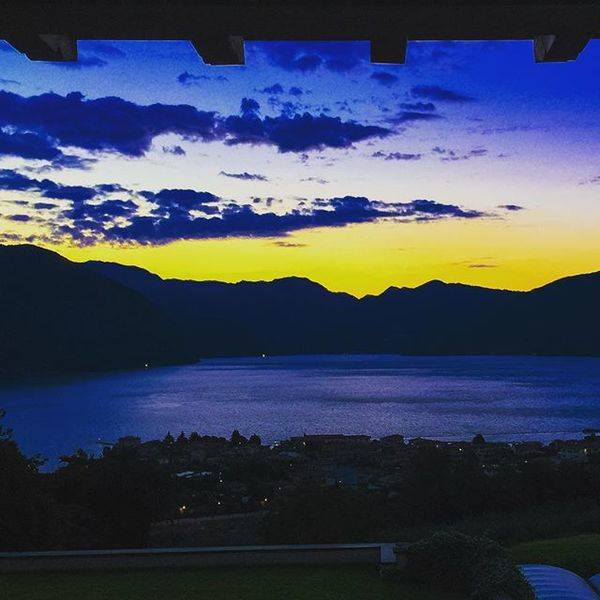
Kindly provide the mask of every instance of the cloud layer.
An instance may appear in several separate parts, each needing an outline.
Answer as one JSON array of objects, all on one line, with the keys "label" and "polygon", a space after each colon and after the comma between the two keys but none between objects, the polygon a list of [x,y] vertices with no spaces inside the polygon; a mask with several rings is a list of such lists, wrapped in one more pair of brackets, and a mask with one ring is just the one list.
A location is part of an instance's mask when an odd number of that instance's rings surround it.
[{"label": "cloud layer", "polygon": [[[25,205],[41,214],[34,217],[48,230],[47,238],[54,241],[69,240],[79,244],[92,244],[100,242],[120,243],[163,244],[177,240],[237,237],[284,237],[295,231],[323,227],[342,227],[353,224],[376,222],[380,220],[419,221],[454,218],[463,219],[485,218],[485,213],[427,199],[418,199],[407,202],[384,202],[360,196],[345,196],[301,201],[297,207],[280,212],[263,209],[273,204],[273,198],[262,209],[256,204],[239,203],[204,191],[189,189],[162,189],[158,191],[129,191],[117,184],[101,184],[87,187],[62,185],[47,179],[35,179],[7,169],[0,170],[0,189],[21,192],[29,192],[57,202],[19,201],[19,206]],[[20,209],[19,214],[5,217],[11,220],[29,220],[28,212]]]},{"label": "cloud layer", "polygon": [[357,142],[373,138],[383,138],[393,133],[391,129],[320,114],[284,112],[277,117],[261,116],[259,103],[251,98],[242,98],[240,115],[220,116],[214,111],[205,111],[186,104],[175,105],[165,104],[140,105],[115,96],[88,100],[78,91],[65,96],[49,93],[28,97],[0,90],[0,153],[17,155],[26,158],[44,158],[50,161],[62,154],[61,147],[73,147],[92,152],[110,152],[132,157],[143,156],[150,148],[155,137],[165,134],[175,134],[186,140],[207,142],[219,140],[231,145],[244,144],[275,146],[279,152],[303,152],[328,148],[348,148]]}]

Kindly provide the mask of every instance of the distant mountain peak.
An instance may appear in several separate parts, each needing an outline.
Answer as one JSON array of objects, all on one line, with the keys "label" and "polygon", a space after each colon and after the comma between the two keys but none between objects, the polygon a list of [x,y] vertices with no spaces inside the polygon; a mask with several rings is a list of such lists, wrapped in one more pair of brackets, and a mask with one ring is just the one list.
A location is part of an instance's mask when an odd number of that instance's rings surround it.
[{"label": "distant mountain peak", "polygon": [[131,265],[126,265],[109,261],[89,260],[82,263],[85,266],[94,269],[101,270],[126,271],[137,274],[159,279],[164,280],[162,277],[142,267]]},{"label": "distant mountain peak", "polygon": [[326,290],[325,286],[306,277],[298,276],[285,276],[287,277],[277,278],[269,282],[264,282],[283,286],[299,287],[308,288],[317,288],[321,289]]},{"label": "distant mountain peak", "polygon": [[[184,355],[219,356],[269,354],[359,353],[432,354],[513,354],[600,355],[600,322],[596,313],[600,300],[600,272],[565,278],[529,292],[518,292],[433,280],[413,288],[391,286],[379,295],[370,295],[360,299],[345,293],[329,291],[326,287],[305,277],[292,276],[266,281],[225,282],[164,279],[143,269],[106,262],[74,263],[51,251],[29,245],[0,247],[0,312],[13,329],[5,338],[7,355],[15,365],[48,363],[62,346],[62,357],[81,366],[123,365],[175,360]],[[154,359],[145,359],[149,347],[153,347]],[[114,339],[116,346],[105,346]]]},{"label": "distant mountain peak", "polygon": [[431,289],[438,288],[447,287],[451,285],[464,285],[462,284],[450,284],[441,280],[437,279],[433,279],[418,286],[412,289]]},{"label": "distant mountain peak", "polygon": [[40,256],[53,257],[62,260],[68,260],[56,252],[33,244],[0,244],[0,251],[4,256],[16,255],[32,257],[30,256]]}]

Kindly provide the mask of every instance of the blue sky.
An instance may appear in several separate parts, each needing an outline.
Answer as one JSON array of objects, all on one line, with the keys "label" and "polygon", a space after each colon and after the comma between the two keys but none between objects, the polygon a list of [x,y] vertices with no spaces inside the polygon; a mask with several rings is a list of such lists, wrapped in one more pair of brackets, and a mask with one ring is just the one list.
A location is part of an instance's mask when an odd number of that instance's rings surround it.
[{"label": "blue sky", "polygon": [[[370,65],[368,43],[247,43],[245,67],[212,67],[204,65],[188,42],[79,42],[79,64],[32,63],[5,44],[0,46],[0,235],[7,241],[31,241],[52,246],[74,257],[108,257],[142,265],[165,274],[233,280],[302,273],[341,289],[362,276],[352,289],[359,293],[434,276],[521,288],[567,272],[600,267],[597,239],[600,225],[600,120],[600,42],[591,41],[575,63],[534,64],[531,42],[411,42],[405,66]],[[404,237],[419,248],[413,258],[398,260],[392,249],[405,246]],[[373,251],[390,257],[375,267],[378,277],[365,277]],[[341,252],[340,263],[327,266],[332,250]],[[251,254],[257,266],[237,268]],[[364,244],[375,236],[388,245]],[[454,267],[442,259],[451,253]]]}]

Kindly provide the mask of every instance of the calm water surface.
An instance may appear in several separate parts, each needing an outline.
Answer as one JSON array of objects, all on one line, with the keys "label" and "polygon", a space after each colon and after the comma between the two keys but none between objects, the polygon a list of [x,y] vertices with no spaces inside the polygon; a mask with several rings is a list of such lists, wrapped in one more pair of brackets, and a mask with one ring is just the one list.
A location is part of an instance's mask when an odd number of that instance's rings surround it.
[{"label": "calm water surface", "polygon": [[443,439],[467,438],[481,431],[488,439],[554,439],[558,437],[577,437],[585,427],[600,428],[600,358],[337,356],[288,357],[204,360],[196,365],[37,381],[0,387],[0,406],[7,411],[6,423],[14,428],[15,437],[28,453],[40,452],[55,464],[56,457],[80,447],[98,453],[98,440],[113,441],[122,435],[135,434],[147,439],[181,431],[228,436],[235,427],[245,434],[258,433],[266,442],[299,434],[331,432],[364,433],[379,436],[398,432],[408,436],[428,436]]}]

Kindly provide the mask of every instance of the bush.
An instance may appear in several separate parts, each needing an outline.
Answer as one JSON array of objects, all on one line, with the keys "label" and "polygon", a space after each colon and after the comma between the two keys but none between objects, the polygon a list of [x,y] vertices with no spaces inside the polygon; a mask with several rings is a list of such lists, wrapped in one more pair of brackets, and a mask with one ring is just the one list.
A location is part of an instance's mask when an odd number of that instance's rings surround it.
[{"label": "bush", "polygon": [[266,542],[271,544],[344,543],[372,541],[378,537],[377,532],[381,530],[383,517],[378,495],[358,490],[343,488],[322,489],[318,488],[310,488],[290,497],[284,497],[277,501],[265,519],[263,535]]},{"label": "bush", "polygon": [[462,533],[449,531],[437,533],[410,546],[407,557],[407,570],[411,576],[434,585],[445,591],[467,594],[470,600],[497,600],[502,597],[512,600],[534,600],[533,591],[520,572],[500,545],[489,539],[468,536]]}]

